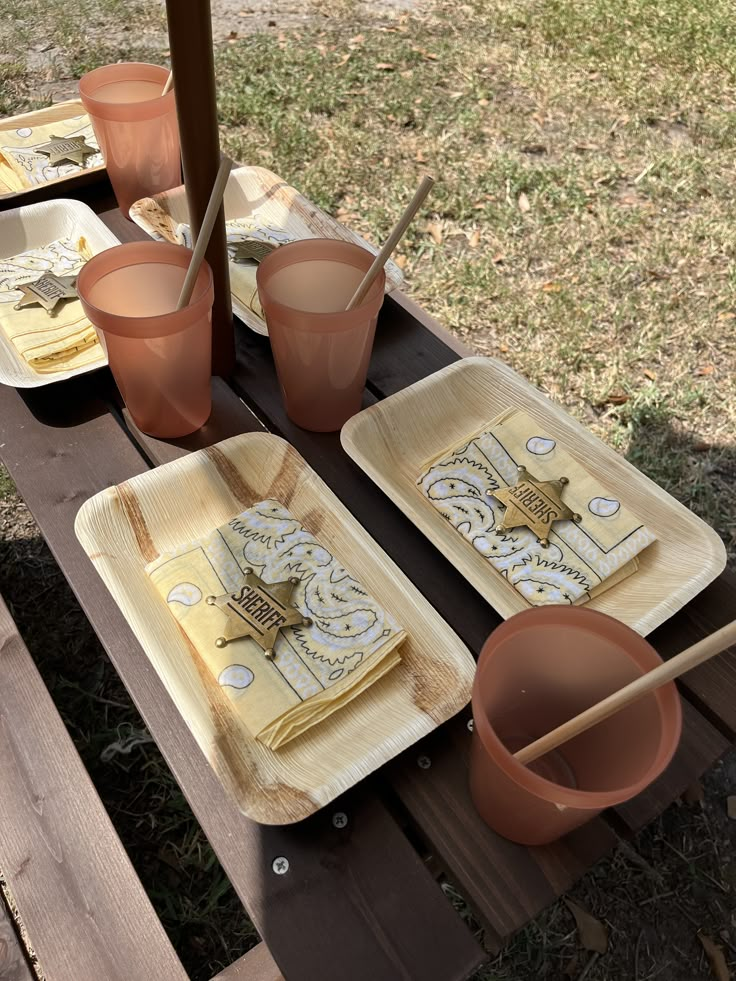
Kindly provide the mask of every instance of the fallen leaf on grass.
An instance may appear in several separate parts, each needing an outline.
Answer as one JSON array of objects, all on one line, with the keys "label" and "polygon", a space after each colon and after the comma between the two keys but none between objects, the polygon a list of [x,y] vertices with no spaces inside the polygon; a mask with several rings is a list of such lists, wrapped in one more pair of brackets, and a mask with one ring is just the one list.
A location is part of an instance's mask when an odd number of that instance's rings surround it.
[{"label": "fallen leaf on grass", "polygon": [[439,225],[435,223],[429,223],[426,227],[426,231],[429,233],[433,240],[438,246],[442,244],[443,238],[442,231]]},{"label": "fallen leaf on grass", "polygon": [[726,962],[722,948],[718,945],[708,936],[699,932],[697,935],[702,945],[711,968],[712,973],[716,981],[731,981],[731,975]]},{"label": "fallen leaf on grass", "polygon": [[380,62],[382,63],[376,63],[375,68],[378,70],[387,71],[391,71],[395,70],[395,65],[391,63]]},{"label": "fallen leaf on grass", "polygon": [[423,48],[417,47],[412,48],[413,52],[420,54],[423,57],[428,60],[438,60],[438,55]]},{"label": "fallen leaf on grass", "polygon": [[505,255],[500,252],[493,256],[492,260],[491,260],[493,264],[503,264],[505,260]]},{"label": "fallen leaf on grass", "polygon": [[406,267],[407,263],[407,256],[404,254],[400,254],[395,257],[395,263],[402,271]]},{"label": "fallen leaf on grass", "polygon": [[480,230],[476,229],[469,237],[468,242],[470,248],[477,248],[480,243]]},{"label": "fallen leaf on grass", "polygon": [[644,368],[643,373],[648,379],[652,380],[656,380],[656,374],[649,369],[645,369]]},{"label": "fallen leaf on grass", "polygon": [[351,56],[351,51],[343,55],[336,65],[337,68],[344,66],[349,60]]},{"label": "fallen leaf on grass", "polygon": [[527,195],[523,192],[521,192],[518,197],[518,201],[517,201],[519,210],[523,213],[528,213],[531,209],[531,205]]},{"label": "fallen leaf on grass", "polygon": [[566,898],[565,902],[575,919],[580,942],[585,949],[602,954],[606,952],[608,944],[608,929],[603,923],[574,901]]},{"label": "fallen leaf on grass", "polygon": [[707,364],[696,368],[694,373],[698,376],[707,376],[713,374],[715,370],[715,366],[712,364]]},{"label": "fallen leaf on grass", "polygon": [[729,796],[727,799],[727,814],[730,820],[736,820],[736,796]]},{"label": "fallen leaf on grass", "polygon": [[561,284],[553,281],[549,281],[542,284],[541,288],[543,292],[552,293],[557,293],[561,292],[562,288]]},{"label": "fallen leaf on grass", "polygon": [[718,314],[717,319],[719,321],[728,321],[736,319],[736,313],[728,311],[723,311]]},{"label": "fallen leaf on grass", "polygon": [[630,394],[617,390],[609,393],[603,398],[599,404],[604,405],[606,404],[619,405],[623,404],[630,400]]}]

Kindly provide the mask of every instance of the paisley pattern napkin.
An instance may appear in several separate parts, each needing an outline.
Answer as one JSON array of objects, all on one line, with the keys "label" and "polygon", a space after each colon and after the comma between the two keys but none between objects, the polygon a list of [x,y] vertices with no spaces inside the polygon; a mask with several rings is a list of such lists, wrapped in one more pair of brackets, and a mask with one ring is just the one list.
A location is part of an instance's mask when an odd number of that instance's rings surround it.
[{"label": "paisley pattern napkin", "polygon": [[49,142],[53,136],[64,137],[83,136],[89,146],[99,148],[88,116],[84,114],[76,117],[38,126],[28,126],[10,130],[0,130],[0,180],[12,190],[17,191],[59,178],[71,176],[82,171],[101,166],[104,162],[101,151],[86,157],[84,167],[69,161],[65,161],[55,166],[50,165],[48,156],[38,153],[35,148]]},{"label": "paisley pattern napkin", "polygon": [[[274,245],[286,244],[292,240],[281,228],[267,224],[252,217],[244,217],[226,221],[226,233],[229,252],[232,257],[236,243],[252,240]],[[235,261],[231,258],[230,265],[230,276],[231,292],[243,306],[247,307],[258,317],[266,319],[259,299],[256,283],[256,275],[258,264],[256,260]],[[178,243],[193,248],[191,230],[189,224],[177,224],[174,234]]]},{"label": "paisley pattern napkin", "polygon": [[[401,627],[338,562],[336,557],[302,526],[280,502],[268,499],[255,505],[200,540],[184,545],[150,563],[146,569],[151,581],[252,735],[274,750],[331,715],[388,672],[400,659],[398,648],[406,636]],[[205,602],[207,596],[219,596],[238,589],[248,566],[266,583],[282,582],[294,576],[300,579],[290,600],[313,624],[282,629],[276,637],[274,661],[267,660],[261,648],[251,637],[236,639],[220,650],[214,642],[222,633],[226,614]]]},{"label": "paisley pattern napkin", "polygon": [[[500,573],[533,605],[571,604],[583,602],[637,569],[636,556],[656,538],[614,494],[604,488],[525,411],[510,409],[453,449],[428,462],[417,482],[422,496]],[[583,518],[579,524],[565,520],[554,524],[549,535],[550,547],[542,548],[533,532],[524,527],[494,531],[503,513],[503,505],[486,493],[515,483],[517,466],[525,466],[532,476],[543,481],[566,477],[570,480],[563,493],[563,501]]]},{"label": "paisley pattern napkin", "polygon": [[73,240],[65,238],[6,259],[0,259],[0,330],[11,342],[19,354],[36,372],[44,374],[78,368],[104,359],[104,353],[94,328],[84,315],[80,301],[76,298],[60,302],[53,316],[49,316],[41,306],[33,305],[15,311],[14,306],[23,296],[17,286],[39,279],[42,273],[49,272],[64,277],[73,276],[92,255],[84,238]]}]

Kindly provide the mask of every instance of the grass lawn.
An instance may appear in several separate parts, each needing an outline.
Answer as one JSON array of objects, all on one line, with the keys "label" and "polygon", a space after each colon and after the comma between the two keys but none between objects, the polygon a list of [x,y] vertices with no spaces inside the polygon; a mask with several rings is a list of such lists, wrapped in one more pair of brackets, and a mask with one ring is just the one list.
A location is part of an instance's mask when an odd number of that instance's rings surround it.
[{"label": "grass lawn", "polygon": [[[413,296],[477,350],[507,361],[717,529],[736,556],[736,242],[733,148],[736,137],[736,20],[726,0],[488,0],[423,2],[402,13],[343,0],[304,2],[297,28],[281,29],[281,1],[274,3],[276,27],[248,34],[252,11],[245,3],[221,37],[216,56],[223,145],[236,159],[269,167],[374,242],[383,238],[425,170],[438,179],[427,209],[405,240],[398,258]],[[5,476],[0,472],[0,582],[129,851],[193,978],[208,978],[253,941],[253,932],[188,808]],[[724,797],[736,783],[733,757],[708,777],[705,803],[676,808],[590,873],[573,894],[610,926],[610,949],[600,958],[580,947],[569,910],[558,903],[522,933],[482,976],[487,981],[576,978],[598,981],[693,981],[711,976],[696,935],[698,928],[719,940],[731,961],[736,950],[734,824],[726,819]],[[20,111],[72,92],[76,76],[99,64],[133,56],[164,63],[167,43],[159,5],[118,0],[29,0],[23,5],[0,0],[0,114]],[[33,616],[32,591],[50,586],[58,608],[58,643],[54,652]]]}]

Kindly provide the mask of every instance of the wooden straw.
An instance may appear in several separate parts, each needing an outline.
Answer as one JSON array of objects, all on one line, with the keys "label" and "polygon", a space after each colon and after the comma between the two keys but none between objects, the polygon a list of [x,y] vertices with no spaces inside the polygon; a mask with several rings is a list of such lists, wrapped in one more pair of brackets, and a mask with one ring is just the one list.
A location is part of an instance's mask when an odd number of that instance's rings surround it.
[{"label": "wooden straw", "polygon": [[162,97],[166,95],[171,89],[173,84],[173,70],[169,72],[169,73],[161,94]]},{"label": "wooden straw", "polygon": [[525,765],[537,759],[631,704],[640,698],[695,667],[727,648],[736,642],[736,624],[735,620],[664,663],[635,680],[515,753],[515,758]]},{"label": "wooden straw", "polygon": [[231,159],[223,156],[219,168],[196,242],[193,253],[183,284],[176,309],[181,309],[189,304],[196,281],[222,201],[232,165]]},{"label": "wooden straw", "polygon": [[432,188],[434,181],[432,177],[425,175],[412,200],[393,229],[385,243],[359,285],[345,310],[350,310],[357,306],[364,298],[376,277],[379,273],[403,236],[413,218]]}]

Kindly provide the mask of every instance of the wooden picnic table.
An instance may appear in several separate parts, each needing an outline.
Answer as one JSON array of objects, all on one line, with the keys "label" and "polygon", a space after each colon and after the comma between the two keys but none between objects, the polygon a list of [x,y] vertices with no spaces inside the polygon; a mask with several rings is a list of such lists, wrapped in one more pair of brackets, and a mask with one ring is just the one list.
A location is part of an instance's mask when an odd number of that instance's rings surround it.
[{"label": "wooden picnic table", "polygon": [[[485,929],[486,942],[496,948],[570,886],[615,845],[618,835],[630,835],[654,818],[700,776],[729,745],[736,730],[736,650],[700,666],[682,682],[684,724],[681,745],[667,772],[643,794],[554,844],[534,849],[515,845],[495,835],[477,816],[468,793],[469,711],[445,725],[336,802],[299,825],[264,827],[245,818],[226,794],[117,607],[75,537],[73,525],[79,507],[90,496],[146,470],[238,433],[268,430],[291,442],[477,656],[485,639],[501,618],[343,452],[338,435],[301,431],[285,416],[268,341],[236,322],[237,365],[231,379],[213,378],[213,416],[199,432],[182,440],[162,441],[141,434],[126,413],[108,368],[45,388],[22,391],[0,386],[0,455],[265,943],[259,950],[260,975],[253,957],[226,970],[221,978],[278,976],[275,964],[288,980],[315,979],[459,981],[472,975],[487,957],[437,882],[446,878],[464,895]],[[366,406],[386,397],[469,353],[407,297],[399,293],[387,298],[380,317],[365,396]],[[649,638],[665,658],[730,620],[736,607],[736,581],[727,572]],[[119,213],[105,180],[78,193],[123,242],[146,237]],[[66,901],[82,915],[103,922],[108,895],[87,890],[83,880]],[[67,812],[56,814],[47,800],[43,827],[70,820]],[[37,821],[34,805],[39,789],[17,821]],[[164,942],[153,930],[147,942],[161,946],[163,963],[171,963]],[[286,859],[288,872],[275,874],[275,859]],[[74,877],[70,863],[54,875]],[[128,981],[144,975],[122,969]],[[14,828],[2,827],[0,836],[14,836]],[[179,977],[169,968],[160,977]]]}]

